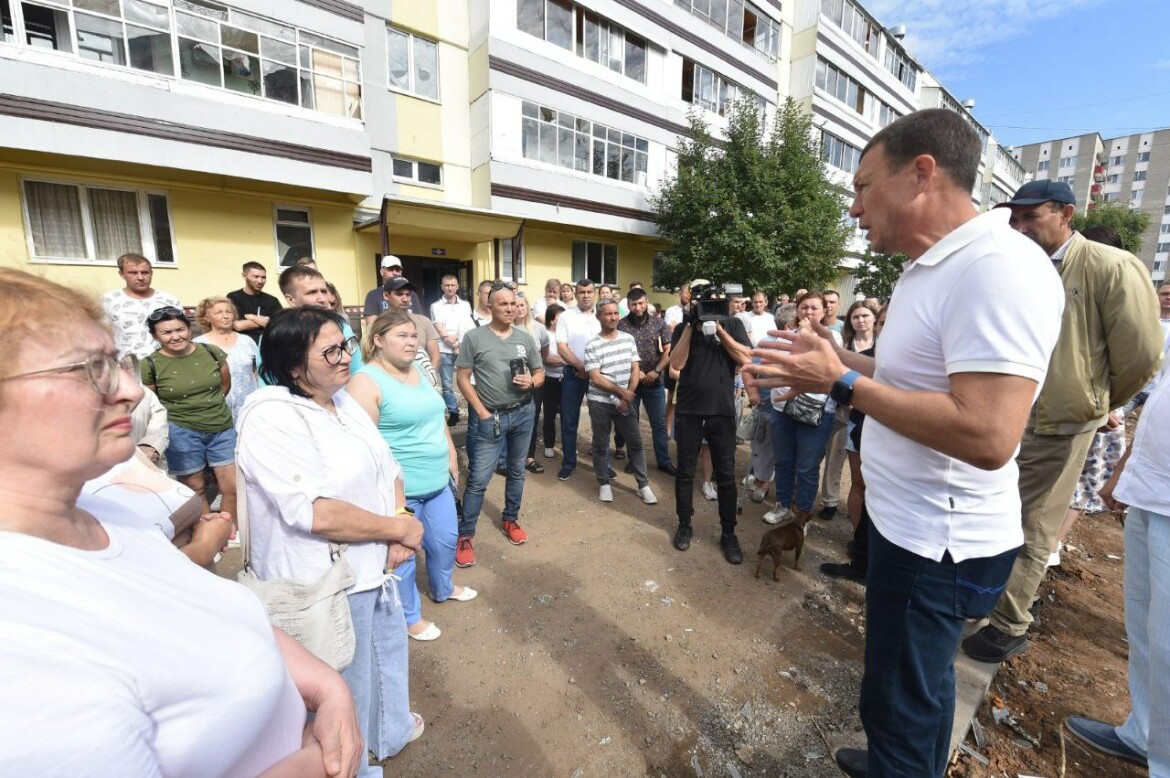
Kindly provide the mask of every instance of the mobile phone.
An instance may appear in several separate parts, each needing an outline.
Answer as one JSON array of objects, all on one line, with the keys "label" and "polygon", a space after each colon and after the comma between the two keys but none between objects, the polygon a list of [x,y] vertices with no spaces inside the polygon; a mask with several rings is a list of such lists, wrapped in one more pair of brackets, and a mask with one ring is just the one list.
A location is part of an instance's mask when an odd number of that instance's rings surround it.
[{"label": "mobile phone", "polygon": [[521,358],[514,358],[509,361],[510,372],[513,378],[519,375],[523,375],[527,373],[527,363],[525,359]]}]

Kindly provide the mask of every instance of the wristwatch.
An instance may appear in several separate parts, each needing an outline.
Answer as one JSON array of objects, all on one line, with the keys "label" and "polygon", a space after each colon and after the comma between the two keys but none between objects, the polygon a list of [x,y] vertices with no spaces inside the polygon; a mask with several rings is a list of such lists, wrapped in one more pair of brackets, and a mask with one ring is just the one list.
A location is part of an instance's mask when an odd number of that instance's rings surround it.
[{"label": "wristwatch", "polygon": [[852,403],[853,387],[856,381],[862,375],[857,371],[853,370],[849,370],[836,381],[833,385],[830,392],[830,397],[840,405],[848,405]]}]

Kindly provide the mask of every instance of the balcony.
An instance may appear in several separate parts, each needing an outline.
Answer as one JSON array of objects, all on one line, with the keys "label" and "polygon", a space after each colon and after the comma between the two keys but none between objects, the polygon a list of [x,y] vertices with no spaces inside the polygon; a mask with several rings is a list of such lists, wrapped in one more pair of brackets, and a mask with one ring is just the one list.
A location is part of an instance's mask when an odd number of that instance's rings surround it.
[{"label": "balcony", "polygon": [[1104,165],[1095,165],[1093,172],[1093,180],[1098,183],[1103,183],[1105,180],[1106,173]]},{"label": "balcony", "polygon": [[1090,198],[1093,200],[1100,200],[1102,197],[1102,185],[1099,183],[1094,183],[1090,188]]}]

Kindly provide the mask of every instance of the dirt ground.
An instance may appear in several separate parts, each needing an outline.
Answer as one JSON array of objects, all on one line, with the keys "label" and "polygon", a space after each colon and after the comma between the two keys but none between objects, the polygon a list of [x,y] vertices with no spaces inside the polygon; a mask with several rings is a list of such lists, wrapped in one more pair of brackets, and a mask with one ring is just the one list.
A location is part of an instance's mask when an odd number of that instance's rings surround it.
[{"label": "dirt ground", "polygon": [[[753,578],[765,504],[746,503],[737,531],[746,556],[743,566],[727,565],[719,551],[717,505],[697,495],[692,549],[680,554],[669,545],[675,526],[673,480],[651,468],[652,486],[661,502],[647,507],[636,497],[632,475],[619,474],[613,504],[600,504],[588,453],[583,449],[577,471],[566,483],[554,478],[560,460],[542,460],[546,473],[527,476],[521,522],[531,538],[525,546],[511,547],[499,529],[504,479],[493,477],[476,537],[477,566],[455,572],[455,583],[472,585],[481,595],[472,603],[424,603],[423,615],[444,630],[439,641],[411,644],[411,707],[426,718],[426,734],[387,764],[386,775],[677,776],[839,776],[831,755],[837,747],[865,744],[856,710],[864,636],[864,587],[820,575],[819,562],[845,560],[844,545],[851,532],[847,518],[812,522],[798,572],[787,553],[776,584],[765,571]],[[1057,727],[1065,715],[1078,712],[1119,722],[1127,708],[1124,627],[1121,614],[1122,537],[1116,520],[1098,515],[1078,524],[1064,566],[1043,588],[1045,603],[1030,652],[1006,665],[992,687],[1027,732],[1040,735],[1040,748],[1025,748],[1019,735],[992,721],[986,704],[980,713],[990,769],[963,755],[951,769],[954,776],[1059,776],[1061,755]],[[1143,774],[1112,758],[1091,754],[1065,738],[1066,775],[1134,776]],[[742,444],[736,473],[746,472],[747,446]],[[220,565],[229,574],[238,551]],[[419,588],[428,591],[420,564]]]}]

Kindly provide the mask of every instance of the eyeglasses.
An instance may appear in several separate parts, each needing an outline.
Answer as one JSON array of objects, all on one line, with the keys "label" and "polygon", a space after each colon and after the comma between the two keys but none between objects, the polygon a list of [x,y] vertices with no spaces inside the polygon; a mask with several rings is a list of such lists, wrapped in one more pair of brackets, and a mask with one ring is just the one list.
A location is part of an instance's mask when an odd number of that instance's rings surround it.
[{"label": "eyeglasses", "polygon": [[175,318],[186,320],[186,315],[182,310],[172,306],[168,306],[156,309],[147,315],[147,321],[153,323],[164,319]]},{"label": "eyeglasses", "polygon": [[0,381],[5,381],[48,374],[84,370],[88,381],[95,391],[105,397],[117,392],[120,382],[121,372],[128,372],[137,383],[141,380],[138,367],[139,358],[131,353],[118,358],[106,353],[99,352],[92,354],[83,361],[67,365],[10,376],[2,377]]},{"label": "eyeglasses", "polygon": [[342,354],[353,355],[359,343],[357,336],[351,336],[345,340],[342,344],[329,347],[322,351],[321,355],[327,364],[334,365],[339,365],[342,360]]}]

